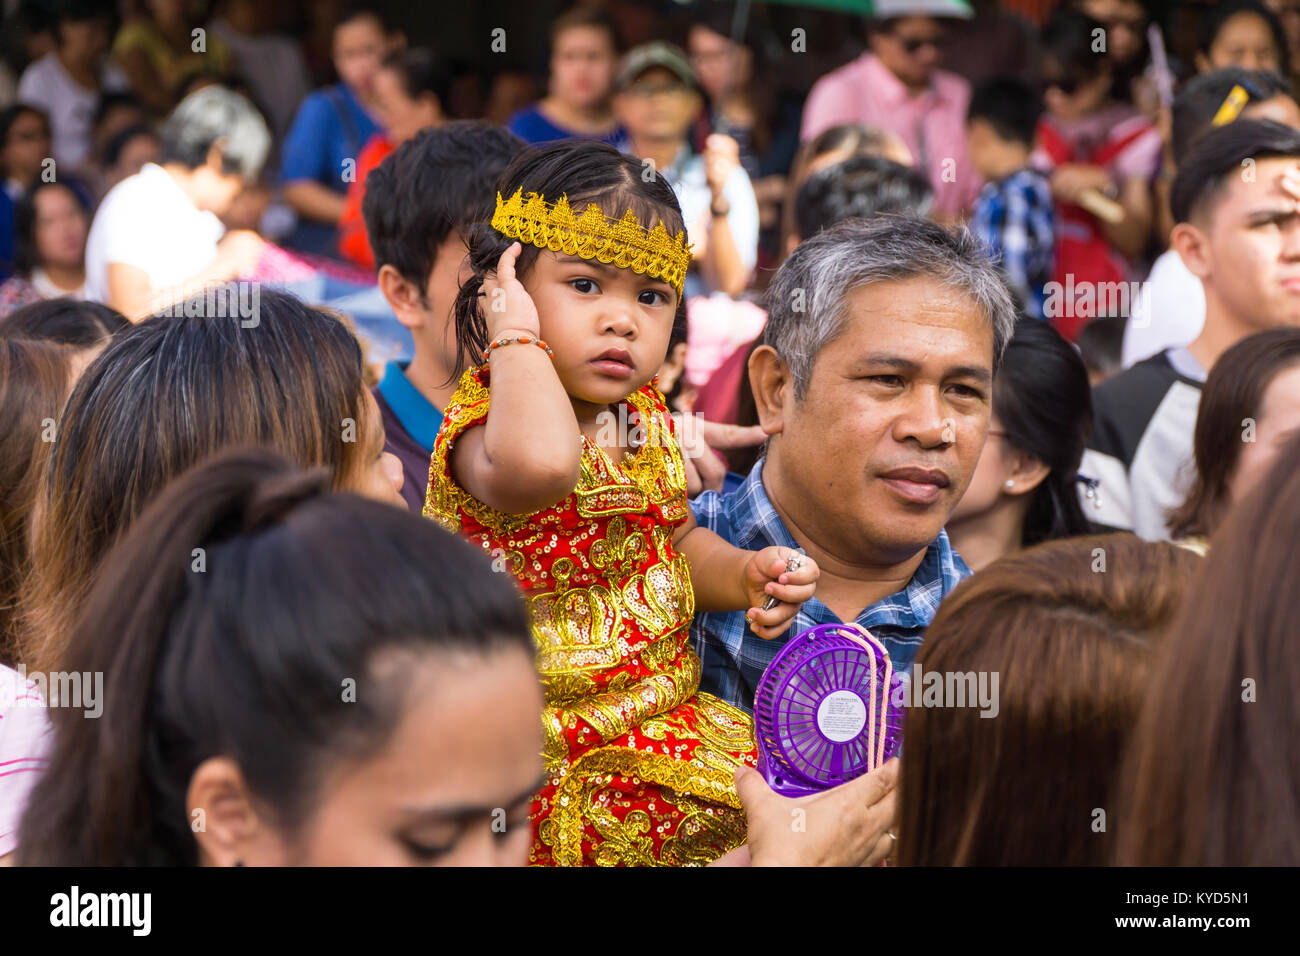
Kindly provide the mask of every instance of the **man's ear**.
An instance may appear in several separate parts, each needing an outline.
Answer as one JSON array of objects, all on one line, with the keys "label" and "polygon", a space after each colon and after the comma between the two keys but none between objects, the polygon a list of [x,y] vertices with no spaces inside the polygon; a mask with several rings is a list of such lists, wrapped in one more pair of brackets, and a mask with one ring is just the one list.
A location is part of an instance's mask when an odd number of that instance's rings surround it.
[{"label": "man's ear", "polygon": [[229,757],[212,757],[202,762],[191,777],[186,797],[186,805],[190,826],[198,845],[201,864],[214,866],[253,865],[281,865],[284,849],[278,837],[259,816],[253,805],[251,794],[238,765]]},{"label": "man's ear", "polygon": [[1199,278],[1204,279],[1210,275],[1212,263],[1208,246],[1208,238],[1199,227],[1190,222],[1181,222],[1175,225],[1170,235],[1170,246],[1176,251],[1189,271]]},{"label": "man's ear", "polygon": [[793,401],[793,384],[788,367],[775,349],[768,345],[760,345],[751,353],[747,365],[750,386],[753,393],[760,426],[767,435],[774,435],[782,433],[789,402]]},{"label": "man's ear", "polygon": [[398,320],[405,326],[413,329],[423,327],[426,317],[423,296],[415,284],[407,279],[391,263],[385,263],[378,272],[378,285],[385,299],[389,304]]},{"label": "man's ear", "polygon": [[227,140],[224,137],[214,140],[210,147],[205,158],[205,166],[209,167],[214,174],[219,175],[223,174],[224,156]]}]

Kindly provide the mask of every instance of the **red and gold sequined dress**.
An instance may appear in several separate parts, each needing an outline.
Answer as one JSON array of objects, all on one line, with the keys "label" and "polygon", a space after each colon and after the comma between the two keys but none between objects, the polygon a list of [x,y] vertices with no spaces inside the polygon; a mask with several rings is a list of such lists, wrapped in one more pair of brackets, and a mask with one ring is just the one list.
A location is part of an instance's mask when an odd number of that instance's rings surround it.
[{"label": "red and gold sequined dress", "polygon": [[527,516],[500,514],[469,495],[452,477],[448,456],[459,434],[486,420],[490,397],[486,370],[472,369],[464,374],[445,414],[432,459],[425,514],[472,541],[514,575],[527,597],[546,703],[543,715],[547,782],[531,804],[534,833],[530,862],[542,865],[686,865],[706,863],[745,842],[745,820],[731,779],[738,764],[756,764],[752,719],[742,711],[698,690],[701,664],[688,639],[695,604],[686,558],[673,550],[672,534],[688,515],[683,464],[663,396],[650,385],[628,398],[629,418],[647,440],[618,464],[585,436],[577,488],[557,504]]}]

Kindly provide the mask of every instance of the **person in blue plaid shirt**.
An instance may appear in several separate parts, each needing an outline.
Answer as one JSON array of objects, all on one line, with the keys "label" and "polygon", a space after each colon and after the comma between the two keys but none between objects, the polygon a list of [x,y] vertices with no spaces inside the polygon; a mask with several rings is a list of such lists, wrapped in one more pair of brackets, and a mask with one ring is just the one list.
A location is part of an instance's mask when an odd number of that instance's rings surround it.
[{"label": "person in blue plaid shirt", "polygon": [[1031,85],[1017,77],[992,79],[975,90],[968,111],[967,131],[968,149],[974,167],[987,181],[973,206],[969,227],[997,258],[1008,281],[1028,315],[1044,320],[1045,284],[1052,279],[1056,218],[1048,178],[1041,172],[1028,166],[1041,109],[1041,99]]},{"label": "person in blue plaid shirt", "polygon": [[988,430],[993,375],[1014,326],[1016,306],[1004,279],[968,230],[949,231],[925,219],[846,220],[799,244],[774,277],[768,291],[769,319],[748,366],[761,426],[769,436],[766,451],[739,489],[725,496],[706,491],[693,501],[697,522],[740,548],[777,544],[804,549],[822,569],[817,588],[783,636],[766,642],[751,631],[742,612],[696,614],[691,636],[702,663],[702,689],[752,713],[755,686],[769,662],[789,638],[819,623],[857,621],[879,638],[899,671],[908,669],[942,599],[970,572],[942,529],[972,477]]}]

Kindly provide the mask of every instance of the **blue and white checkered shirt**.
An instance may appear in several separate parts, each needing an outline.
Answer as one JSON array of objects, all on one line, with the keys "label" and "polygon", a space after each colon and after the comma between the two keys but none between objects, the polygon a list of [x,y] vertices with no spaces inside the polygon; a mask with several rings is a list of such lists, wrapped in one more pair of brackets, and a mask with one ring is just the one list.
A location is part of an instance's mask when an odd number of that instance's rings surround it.
[{"label": "blue and white checkered shirt", "polygon": [[1024,300],[1027,313],[1035,318],[1044,319],[1045,285],[1052,277],[1055,237],[1055,209],[1047,178],[1039,171],[1025,168],[999,181],[985,184],[974,204],[969,225],[971,231],[997,255],[1008,282]]},{"label": "blue and white checkered shirt", "polygon": [[[763,640],[749,630],[743,611],[697,613],[690,634],[702,664],[701,689],[751,713],[756,686],[767,666],[787,640],[809,628],[827,623],[840,623],[840,619],[815,596],[803,604],[786,634],[775,640]],[[971,572],[951,546],[944,530],[929,547],[913,578],[904,589],[864,609],[855,620],[880,640],[898,671],[908,671],[942,599]],[[766,495],[761,478],[764,459],[760,459],[738,490],[724,497],[712,491],[702,493],[692,503],[697,521],[737,547],[754,551],[770,546],[799,547]]]}]

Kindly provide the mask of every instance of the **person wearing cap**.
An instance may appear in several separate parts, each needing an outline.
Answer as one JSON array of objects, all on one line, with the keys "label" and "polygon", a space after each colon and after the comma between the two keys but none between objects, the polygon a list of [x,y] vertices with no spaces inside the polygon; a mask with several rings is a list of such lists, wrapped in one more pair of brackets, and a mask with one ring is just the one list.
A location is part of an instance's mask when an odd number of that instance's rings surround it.
[{"label": "person wearing cap", "polygon": [[709,135],[703,153],[694,153],[688,140],[690,127],[704,105],[699,83],[682,50],[664,42],[652,42],[632,49],[623,60],[616,80],[615,111],[628,136],[625,151],[642,158],[648,170],[665,177],[676,193],[694,250],[694,264],[686,280],[686,296],[719,291],[734,297],[747,287],[756,263],[760,214],[751,181],[741,165],[736,140],[720,134]]},{"label": "person wearing cap", "polygon": [[935,193],[932,215],[942,220],[954,220],[969,210],[983,183],[969,160],[965,138],[965,120],[970,97],[970,84],[958,75],[938,68],[944,18],[970,19],[972,10],[964,0],[875,0],[875,18],[867,23],[869,51],[846,65],[820,78],[809,93],[803,116],[801,139],[807,141],[834,125],[856,123],[886,129],[902,138],[916,159],[916,166],[928,176]]}]

